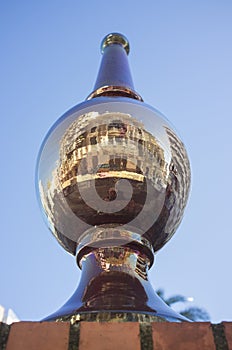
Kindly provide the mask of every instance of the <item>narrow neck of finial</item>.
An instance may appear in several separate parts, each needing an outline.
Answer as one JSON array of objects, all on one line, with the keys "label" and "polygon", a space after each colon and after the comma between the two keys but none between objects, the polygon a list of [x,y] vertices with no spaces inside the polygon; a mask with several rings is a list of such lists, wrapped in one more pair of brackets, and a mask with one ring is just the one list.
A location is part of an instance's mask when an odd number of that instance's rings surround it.
[{"label": "narrow neck of finial", "polygon": [[118,39],[123,39],[119,34],[117,38],[116,34],[113,38],[117,40],[111,40],[110,36],[106,37],[103,41],[102,48],[103,55],[100,67],[94,88],[94,91],[89,95],[88,99],[100,96],[124,96],[133,98],[142,101],[142,99],[134,90],[134,86],[131,74],[127,55],[129,51],[129,43],[127,47]]}]

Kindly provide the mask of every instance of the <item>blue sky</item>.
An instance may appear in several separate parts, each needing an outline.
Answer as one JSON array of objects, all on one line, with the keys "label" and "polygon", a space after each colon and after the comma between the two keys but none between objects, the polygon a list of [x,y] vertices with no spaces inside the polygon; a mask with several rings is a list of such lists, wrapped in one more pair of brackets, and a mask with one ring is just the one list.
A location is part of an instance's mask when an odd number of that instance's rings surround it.
[{"label": "blue sky", "polygon": [[141,94],[145,102],[160,110],[178,130],[187,147],[192,169],[192,187],[191,194],[182,224],[170,242],[157,254],[156,261],[150,273],[150,278],[154,288],[164,288],[168,296],[178,293],[194,297],[194,305],[203,307],[210,313],[212,322],[232,319],[231,296],[232,292],[231,261],[232,231],[231,227],[232,191],[231,181],[232,119],[232,50],[231,46],[232,28],[232,4],[230,0],[141,1],[74,1],[54,0],[33,2],[24,0],[18,2],[9,0],[0,4],[1,63],[0,67],[1,137],[0,209],[1,213],[0,257],[1,275],[0,304],[15,311],[22,320],[39,320],[59,308],[75,289],[80,275],[74,258],[65,252],[56,242],[45,225],[37,202],[34,183],[36,159],[41,142],[51,125],[67,110],[85,99],[93,89],[101,57],[99,46],[102,39],[106,34],[116,31],[124,34],[128,37],[131,47],[129,59],[136,90]]}]

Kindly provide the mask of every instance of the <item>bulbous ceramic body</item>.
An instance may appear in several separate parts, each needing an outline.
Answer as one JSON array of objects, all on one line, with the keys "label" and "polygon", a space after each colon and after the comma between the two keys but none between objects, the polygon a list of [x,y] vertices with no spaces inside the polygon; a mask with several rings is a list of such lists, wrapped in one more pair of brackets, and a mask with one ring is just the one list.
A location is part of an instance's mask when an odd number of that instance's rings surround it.
[{"label": "bulbous ceramic body", "polygon": [[68,252],[75,254],[78,246],[97,246],[122,245],[134,240],[148,246],[152,247],[154,252],[158,251],[172,236],[180,223],[187,200],[190,187],[190,169],[189,162],[184,145],[166,119],[158,111],[142,102],[127,97],[97,97],[82,103],[73,108],[61,117],[50,130],[41,147],[37,167],[37,186],[42,208],[49,225],[50,229],[59,242]]}]

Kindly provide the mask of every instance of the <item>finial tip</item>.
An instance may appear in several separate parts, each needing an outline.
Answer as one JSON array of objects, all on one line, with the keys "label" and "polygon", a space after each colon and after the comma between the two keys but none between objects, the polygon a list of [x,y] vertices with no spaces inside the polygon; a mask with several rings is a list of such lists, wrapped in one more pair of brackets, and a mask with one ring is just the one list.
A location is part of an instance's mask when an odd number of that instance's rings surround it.
[{"label": "finial tip", "polygon": [[125,50],[128,56],[130,50],[129,43],[128,39],[123,35],[119,33],[111,33],[106,36],[105,37],[102,41],[101,46],[101,52],[103,53],[105,48],[113,44],[120,44]]}]

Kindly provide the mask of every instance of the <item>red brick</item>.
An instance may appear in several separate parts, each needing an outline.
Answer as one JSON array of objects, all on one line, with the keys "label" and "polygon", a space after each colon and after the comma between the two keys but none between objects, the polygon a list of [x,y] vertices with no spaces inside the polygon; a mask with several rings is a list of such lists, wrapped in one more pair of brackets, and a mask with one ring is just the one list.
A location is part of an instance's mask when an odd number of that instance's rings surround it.
[{"label": "red brick", "polygon": [[127,323],[109,323],[81,322],[80,327],[80,333],[79,350],[118,350],[122,349],[125,350],[140,350],[139,324],[140,323],[135,322]]},{"label": "red brick", "polygon": [[232,322],[223,322],[224,327],[225,331],[225,335],[227,340],[229,350],[232,350]]},{"label": "red brick", "polygon": [[7,350],[68,350],[69,336],[69,323],[43,322],[21,322],[12,324],[10,331],[6,349]]},{"label": "red brick", "polygon": [[185,350],[216,350],[216,349],[210,323],[206,322],[184,323],[170,323],[167,322],[163,323],[152,323],[152,332],[154,348],[156,350],[168,350],[172,349]]}]

